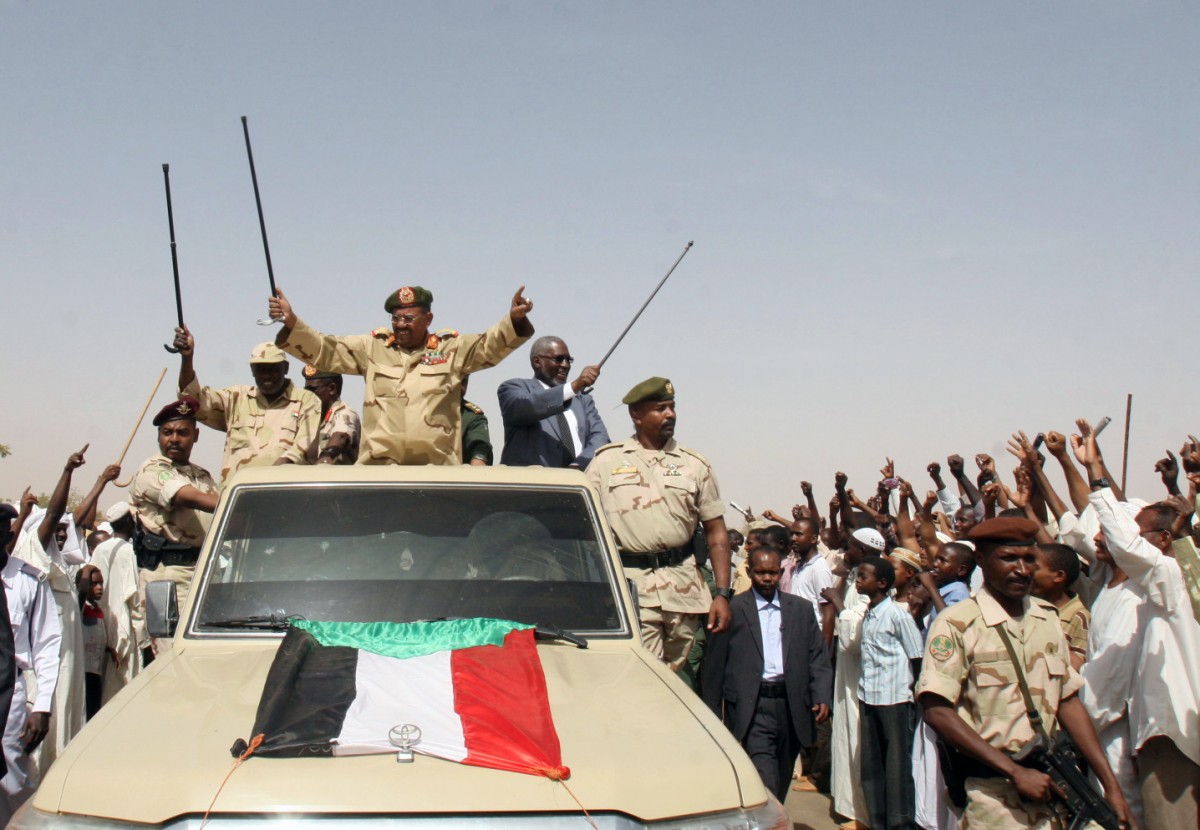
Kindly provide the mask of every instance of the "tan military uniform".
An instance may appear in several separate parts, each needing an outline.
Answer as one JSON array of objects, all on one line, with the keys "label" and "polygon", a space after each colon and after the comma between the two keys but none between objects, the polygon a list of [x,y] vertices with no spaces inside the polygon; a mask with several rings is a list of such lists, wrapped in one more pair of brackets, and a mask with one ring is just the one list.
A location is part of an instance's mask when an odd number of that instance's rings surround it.
[{"label": "tan military uniform", "polygon": [[1059,621],[1067,640],[1071,660],[1078,670],[1078,664],[1086,659],[1088,647],[1088,634],[1090,626],[1090,613],[1080,597],[1076,595],[1069,600],[1062,608],[1057,609]]},{"label": "tan military uniform", "polygon": [[288,334],[281,331],[276,341],[281,349],[324,371],[365,376],[362,448],[357,463],[364,464],[461,464],[461,421],[462,377],[495,365],[529,339],[517,334],[507,313],[502,320],[482,334],[460,335],[445,330],[429,336],[425,346],[407,351],[396,344],[390,328],[382,327],[368,335],[334,336],[321,334],[300,320]]},{"label": "tan military uniform", "polygon": [[[149,458],[135,474],[130,493],[130,505],[143,529],[172,543],[198,547],[202,545],[212,518],[207,512],[174,505],[175,496],[187,485],[206,493],[217,493],[217,485],[207,470],[196,465],[177,465],[161,454]],[[160,564],[154,571],[139,569],[139,601],[144,607],[146,583],[154,581],[167,580],[175,582],[181,611],[188,596],[195,570],[194,566]],[[155,640],[155,651],[161,651],[170,641]]]},{"label": "tan military uniform", "polygon": [[328,446],[331,437],[335,434],[346,434],[349,439],[349,449],[338,456],[334,463],[338,465],[354,464],[358,457],[361,431],[361,424],[358,414],[340,398],[332,404],[329,410],[321,420],[318,434],[319,440],[308,455],[309,463],[316,463],[320,453]]},{"label": "tan military uniform", "polygon": [[254,385],[246,385],[215,389],[201,386],[198,379],[194,378],[179,394],[194,396],[201,403],[196,420],[210,427],[227,433],[222,463],[221,482],[225,483],[233,472],[246,466],[270,466],[282,458],[298,464],[307,464],[307,453],[317,438],[321,408],[320,400],[312,393],[288,381],[283,391],[274,402],[268,402]]},{"label": "tan military uniform", "polygon": [[[1027,597],[1022,618],[1011,619],[985,586],[973,599],[960,602],[938,614],[928,633],[922,671],[915,690],[918,696],[929,691],[955,704],[957,712],[989,745],[1011,754],[1033,739],[1035,733],[1027,716],[1017,674],[996,627],[1004,625],[1022,664],[1030,692],[1048,734],[1056,732],[1059,703],[1077,692],[1083,681],[1068,662],[1069,650],[1055,607]],[[1022,801],[1013,785],[1002,778],[969,778],[966,783],[968,799],[964,814],[965,828],[1021,827],[1050,828],[1053,815],[1048,805]]]},{"label": "tan military uniform", "polygon": [[[653,553],[690,545],[698,523],[722,517],[725,511],[711,465],[703,456],[670,440],[662,450],[647,450],[634,438],[600,447],[585,474],[596,489],[622,554]],[[676,566],[660,568],[625,568],[625,574],[637,584],[643,642],[676,670],[682,666],[695,638],[698,620],[695,615],[708,613],[712,597],[691,556]]]}]

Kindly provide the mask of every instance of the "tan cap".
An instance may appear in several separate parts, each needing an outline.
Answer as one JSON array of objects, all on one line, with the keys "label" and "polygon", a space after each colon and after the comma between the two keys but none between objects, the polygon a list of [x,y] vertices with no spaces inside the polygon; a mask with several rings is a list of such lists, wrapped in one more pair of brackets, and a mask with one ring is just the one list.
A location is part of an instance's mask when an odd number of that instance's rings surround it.
[{"label": "tan cap", "polygon": [[272,342],[268,341],[257,345],[252,352],[250,358],[250,364],[270,364],[286,362],[286,356],[284,352]]}]

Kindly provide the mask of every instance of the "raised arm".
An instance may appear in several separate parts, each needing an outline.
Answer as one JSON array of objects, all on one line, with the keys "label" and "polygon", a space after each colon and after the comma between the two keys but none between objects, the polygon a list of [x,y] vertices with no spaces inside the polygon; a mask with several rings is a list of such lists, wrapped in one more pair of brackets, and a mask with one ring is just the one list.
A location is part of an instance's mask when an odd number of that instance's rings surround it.
[{"label": "raised arm", "polygon": [[960,491],[967,502],[973,506],[979,503],[981,496],[980,491],[965,473],[963,459],[960,455],[954,454],[947,458],[947,466],[952,476],[959,485]]},{"label": "raised arm", "polygon": [[37,531],[39,541],[43,548],[47,548],[59,523],[65,514],[70,490],[70,485],[73,472],[85,463],[85,453],[90,445],[86,443],[83,448],[69,457],[58,482],[47,506],[45,515]]},{"label": "raised arm", "polygon": [[119,478],[121,469],[118,465],[113,464],[107,466],[97,479],[92,489],[79,504],[73,514],[74,521],[77,527],[84,528],[93,528],[99,497],[107,484]]},{"label": "raised arm", "polygon": [[[1100,452],[1093,428],[1086,419],[1077,419],[1076,423],[1080,433],[1071,435],[1070,441],[1076,457],[1089,473],[1089,477],[1092,481],[1102,478],[1108,479],[1110,486],[1118,501],[1126,501],[1125,496],[1118,484],[1114,481]],[[1097,471],[1096,465],[1089,462],[1089,444],[1095,448],[1095,454],[1099,460],[1099,476],[1094,475]],[[1089,485],[1089,494],[1092,489]]]}]

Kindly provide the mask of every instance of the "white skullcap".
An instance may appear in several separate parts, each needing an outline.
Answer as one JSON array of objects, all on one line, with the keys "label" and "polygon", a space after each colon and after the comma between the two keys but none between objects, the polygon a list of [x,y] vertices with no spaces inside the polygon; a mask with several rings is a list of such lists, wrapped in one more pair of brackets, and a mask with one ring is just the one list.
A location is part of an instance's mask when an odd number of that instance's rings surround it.
[{"label": "white skullcap", "polygon": [[878,551],[883,552],[886,548],[886,544],[882,535],[876,530],[872,528],[861,528],[853,532],[852,537],[864,545]]},{"label": "white skullcap", "polygon": [[108,508],[105,513],[105,517],[108,522],[116,522],[131,512],[131,508],[128,502],[124,501],[120,501]]},{"label": "white skullcap", "polygon": [[110,523],[106,521],[97,524],[95,531],[98,532],[103,532],[112,535],[113,529]]},{"label": "white skullcap", "polygon": [[940,531],[935,531],[935,535],[939,542],[943,544],[948,544],[955,541],[952,537],[943,532],[939,530]]}]

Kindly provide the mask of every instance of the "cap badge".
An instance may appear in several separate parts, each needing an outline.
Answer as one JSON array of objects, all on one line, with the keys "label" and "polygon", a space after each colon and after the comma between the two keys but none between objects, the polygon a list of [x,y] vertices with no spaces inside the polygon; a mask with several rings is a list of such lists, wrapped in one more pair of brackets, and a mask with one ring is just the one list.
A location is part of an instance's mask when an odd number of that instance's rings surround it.
[{"label": "cap badge", "polygon": [[666,393],[670,395],[674,395],[674,391],[672,383],[668,381],[665,385],[665,389]]},{"label": "cap badge", "polygon": [[192,411],[190,406],[186,402],[182,402],[176,409],[178,414],[186,416]]},{"label": "cap badge", "polygon": [[398,290],[397,297],[399,303],[407,305],[414,303],[415,296],[411,287],[406,286]]}]

